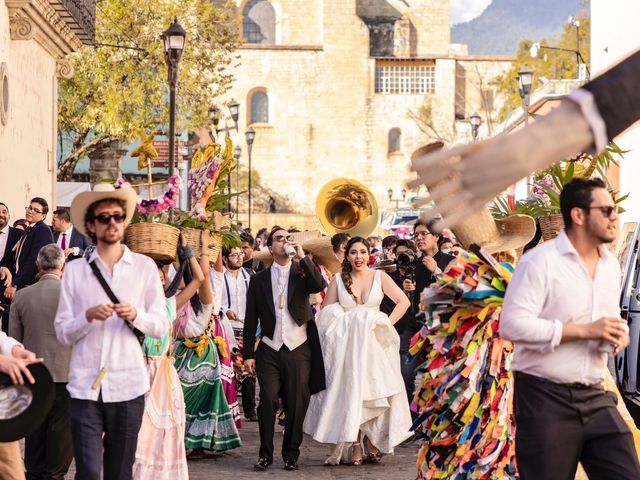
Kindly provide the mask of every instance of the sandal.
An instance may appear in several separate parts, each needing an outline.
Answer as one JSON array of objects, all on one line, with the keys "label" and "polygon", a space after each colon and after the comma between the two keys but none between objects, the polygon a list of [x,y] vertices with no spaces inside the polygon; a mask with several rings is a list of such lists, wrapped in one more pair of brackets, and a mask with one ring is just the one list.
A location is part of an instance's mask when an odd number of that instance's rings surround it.
[{"label": "sandal", "polygon": [[383,456],[383,454],[379,451],[375,452],[369,452],[367,458],[367,463],[372,463],[376,464],[380,462]]},{"label": "sandal", "polygon": [[[362,447],[359,445],[356,446],[354,446],[352,452],[351,456],[350,465],[355,466],[359,466],[363,465],[364,460],[362,456]],[[360,454],[359,457],[355,455],[356,451],[359,451]]]}]

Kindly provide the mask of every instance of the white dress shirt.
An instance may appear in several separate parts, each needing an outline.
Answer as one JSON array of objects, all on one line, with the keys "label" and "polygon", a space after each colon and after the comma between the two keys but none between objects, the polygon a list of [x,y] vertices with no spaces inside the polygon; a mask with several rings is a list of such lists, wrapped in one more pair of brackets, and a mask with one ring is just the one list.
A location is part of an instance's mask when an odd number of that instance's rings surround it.
[{"label": "white dress shirt", "polygon": [[580,340],[560,344],[564,323],[589,323],[604,317],[620,317],[620,284],[621,274],[618,263],[606,246],[599,247],[600,257],[592,278],[566,234],[563,230],[557,238],[546,242],[525,255],[518,264],[506,292],[500,325],[500,336],[515,343],[512,369],[560,383],[578,383],[595,386],[603,381],[607,360],[607,354],[599,351],[600,341]]},{"label": "white dress shirt", "polygon": [[8,223],[4,228],[0,229],[0,258],[1,260],[4,256],[8,239],[9,227]]},{"label": "white dress shirt", "polygon": [[[287,303],[288,293],[288,284],[291,265],[290,261],[286,266],[282,266],[274,262],[271,267],[270,276],[271,274],[273,300],[275,309],[276,321],[272,340],[266,336],[262,336],[262,341],[267,345],[278,352],[284,343],[289,350],[293,350],[301,345],[307,340],[306,325],[299,326],[295,321],[289,312]],[[284,295],[284,308],[280,308],[280,294]]]},{"label": "white dress shirt", "polygon": [[228,270],[225,270],[222,280],[221,311],[222,316],[226,316],[226,311],[231,310],[237,313],[238,321],[230,320],[231,326],[235,328],[243,328],[246,309],[246,302],[250,276],[243,267],[241,268],[234,277]]},{"label": "white dress shirt", "polygon": [[65,232],[61,232],[58,237],[57,242],[56,242],[59,247],[62,248],[62,244],[63,234],[65,235],[66,243],[66,248],[73,248],[73,255],[79,255],[79,251],[80,251],[79,247],[71,247],[70,244],[71,239],[71,235],[73,231],[73,225],[71,225]]},{"label": "white dress shirt", "polygon": [[[80,260],[66,264],[62,279],[61,294],[55,321],[56,334],[60,342],[73,347],[70,365],[68,389],[72,398],[97,401],[101,391],[103,402],[115,402],[131,400],[147,392],[150,387],[142,350],[135,336],[121,318],[114,314],[105,321],[94,320],[90,322],[85,318],[87,309],[96,305],[112,303],[95,276],[87,261]],[[115,265],[111,274],[102,262],[96,249],[90,259],[96,262],[106,281],[121,302],[133,305],[138,313],[132,325],[150,337],[161,338],[168,329],[166,318],[164,294],[155,263],[146,256],[134,253],[123,245],[123,255]],[[92,386],[103,368],[107,370],[99,388],[93,390]]]},{"label": "white dress shirt", "polygon": [[8,336],[2,331],[0,329],[0,355],[12,356],[12,351],[13,347],[18,346],[22,346],[22,344],[13,338]]}]

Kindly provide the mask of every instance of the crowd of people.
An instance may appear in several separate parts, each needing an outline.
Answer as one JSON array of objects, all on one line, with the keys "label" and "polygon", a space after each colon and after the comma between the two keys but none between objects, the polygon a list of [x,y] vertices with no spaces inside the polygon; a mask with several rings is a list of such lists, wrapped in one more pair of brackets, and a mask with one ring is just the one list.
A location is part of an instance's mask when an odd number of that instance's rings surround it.
[{"label": "crowd of people", "polygon": [[52,227],[46,224],[48,202],[36,196],[25,210],[27,227],[22,233],[11,227],[7,206],[0,203],[0,237],[3,331],[0,335],[0,370],[16,385],[32,383],[31,365],[45,363],[55,386],[54,401],[43,422],[25,437],[23,466],[18,442],[0,443],[0,478],[55,478],[63,478],[75,458],[76,479],[188,479],[187,462],[241,446],[242,421],[259,422],[260,444],[254,469],[263,472],[274,464],[274,435],[277,418],[284,424],[281,454],[285,471],[297,470],[303,433],[330,447],[326,465],[378,463],[401,443],[415,443],[421,478],[574,478],[580,462],[590,478],[640,479],[635,426],[623,420],[606,359],[629,345],[628,327],[619,316],[619,266],[607,247],[616,237],[617,208],[601,180],[575,179],[560,194],[565,227],[558,237],[537,247],[535,220],[521,215],[493,221],[488,211],[472,215],[444,235],[437,220],[416,220],[411,239],[350,236],[346,233],[302,242],[303,232],[276,227],[256,233],[242,232],[240,246],[226,248],[211,262],[208,232],[201,233],[199,259],[182,238],[175,263],[163,263],[132,251],[122,242],[138,198],[133,190],[101,185],[76,197],[70,209],[53,211]]}]

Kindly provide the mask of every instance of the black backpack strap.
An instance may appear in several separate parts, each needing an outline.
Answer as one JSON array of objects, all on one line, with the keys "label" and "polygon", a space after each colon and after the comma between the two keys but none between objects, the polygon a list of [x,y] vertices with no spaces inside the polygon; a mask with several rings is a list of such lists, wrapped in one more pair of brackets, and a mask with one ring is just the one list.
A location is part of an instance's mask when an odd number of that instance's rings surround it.
[{"label": "black backpack strap", "polygon": [[[101,286],[111,301],[115,304],[121,303],[116,296],[110,287],[107,283],[95,262],[95,260],[88,262],[93,272]],[[140,345],[143,345],[145,334],[138,329],[133,326],[132,323],[125,320],[123,320],[127,326],[132,332],[136,337]]]}]

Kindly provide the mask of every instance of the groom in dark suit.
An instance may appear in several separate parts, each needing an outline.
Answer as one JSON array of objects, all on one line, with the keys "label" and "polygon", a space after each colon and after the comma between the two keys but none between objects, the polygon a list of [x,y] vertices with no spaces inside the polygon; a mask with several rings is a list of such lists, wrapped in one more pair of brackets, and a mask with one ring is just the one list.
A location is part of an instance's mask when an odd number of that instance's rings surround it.
[{"label": "groom in dark suit", "polygon": [[80,258],[84,255],[84,251],[93,244],[90,238],[79,231],[71,222],[69,210],[65,208],[59,208],[53,212],[52,224],[54,241],[64,252],[67,262],[75,259]]},{"label": "groom in dark suit", "polygon": [[[298,470],[297,462],[303,437],[303,424],[311,394],[324,389],[324,370],[317,330],[308,297],[323,290],[327,286],[320,272],[286,230],[275,226],[266,241],[274,260],[272,266],[254,275],[250,282],[247,299],[243,337],[243,354],[248,372],[257,375],[260,387],[260,400],[258,410],[260,437],[259,462],[253,466],[257,470],[266,470],[273,462],[273,441],[275,418],[278,405],[278,396],[282,397],[285,415],[285,429],[282,450],[285,470]],[[258,348],[254,351],[255,339],[258,321],[262,330],[262,337]],[[292,260],[284,249],[294,247],[296,262]]]}]

